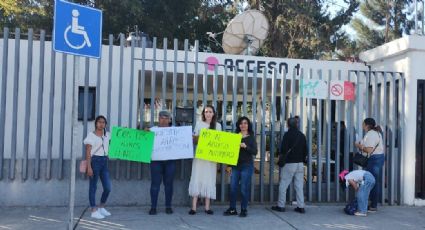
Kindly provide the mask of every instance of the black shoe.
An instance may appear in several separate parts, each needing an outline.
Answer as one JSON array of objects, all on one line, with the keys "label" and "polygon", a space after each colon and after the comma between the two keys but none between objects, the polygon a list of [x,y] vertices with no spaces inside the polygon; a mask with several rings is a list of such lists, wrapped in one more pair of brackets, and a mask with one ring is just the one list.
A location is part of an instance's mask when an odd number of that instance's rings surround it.
[{"label": "black shoe", "polygon": [[196,213],[196,211],[191,209],[188,213],[190,215],[195,215]]},{"label": "black shoe", "polygon": [[242,209],[239,215],[239,217],[247,217],[247,210],[246,209]]},{"label": "black shoe", "polygon": [[377,208],[369,207],[368,208],[367,212],[371,213],[375,213],[377,210]]},{"label": "black shoe", "polygon": [[225,216],[237,215],[238,214],[236,209],[230,208],[226,210],[223,214]]},{"label": "black shoe", "polygon": [[300,208],[298,207],[293,210],[296,212],[298,212],[304,214],[305,213],[305,209],[304,208]]},{"label": "black shoe", "polygon": [[166,208],[165,212],[167,213],[165,214],[172,214],[173,212],[172,208]]},{"label": "black shoe", "polygon": [[210,208],[209,210],[205,210],[205,213],[209,215],[213,215],[214,213]]},{"label": "black shoe", "polygon": [[149,212],[149,215],[156,215],[157,213],[156,208],[151,208]]},{"label": "black shoe", "polygon": [[272,206],[271,209],[275,211],[281,212],[285,212],[285,208],[283,207],[276,206]]}]

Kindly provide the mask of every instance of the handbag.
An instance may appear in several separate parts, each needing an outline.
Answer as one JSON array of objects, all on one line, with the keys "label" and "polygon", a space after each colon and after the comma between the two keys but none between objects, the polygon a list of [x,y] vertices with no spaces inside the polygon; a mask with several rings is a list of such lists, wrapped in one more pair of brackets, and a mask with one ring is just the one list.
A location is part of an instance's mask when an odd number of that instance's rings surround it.
[{"label": "handbag", "polygon": [[358,203],[356,198],[354,199],[345,206],[344,211],[347,215],[355,215],[353,214],[357,211]]},{"label": "handbag", "polygon": [[83,174],[87,172],[87,160],[81,160],[80,162],[79,169],[80,173],[84,173]]},{"label": "handbag", "polygon": [[282,153],[279,155],[278,164],[279,167],[284,167],[285,163],[286,165],[286,160],[288,156],[292,150],[298,143],[298,142],[300,135],[298,134],[297,138],[293,146],[288,150],[286,155],[285,156],[284,158]]},{"label": "handbag", "polygon": [[371,153],[365,156],[360,152],[358,152],[354,155],[353,160],[354,163],[362,167],[363,168],[367,167],[368,161],[368,160],[373,153],[375,151],[379,144],[379,142],[378,142]]},{"label": "handbag", "polygon": [[[85,174],[87,171],[88,166],[87,164],[87,160],[81,160],[79,165],[79,169],[80,173],[81,173]],[[96,149],[97,150],[93,152],[97,152],[102,146],[103,149],[103,137],[102,139],[102,145]]]},{"label": "handbag", "polygon": [[364,168],[367,166],[368,160],[370,156],[368,153],[367,156],[364,156],[361,152],[357,152],[354,156],[353,158],[353,162],[358,165]]}]

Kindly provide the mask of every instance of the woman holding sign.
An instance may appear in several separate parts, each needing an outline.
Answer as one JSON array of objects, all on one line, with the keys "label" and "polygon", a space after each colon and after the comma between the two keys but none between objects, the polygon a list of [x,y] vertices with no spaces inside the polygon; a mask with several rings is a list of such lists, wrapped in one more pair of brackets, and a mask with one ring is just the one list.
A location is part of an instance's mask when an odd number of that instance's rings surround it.
[{"label": "woman holding sign", "polygon": [[[86,148],[87,171],[87,175],[90,179],[89,190],[89,198],[91,209],[91,217],[97,219],[102,219],[107,216],[112,215],[104,207],[108,197],[111,190],[111,183],[109,175],[108,162],[108,155],[110,135],[105,129],[107,122],[106,118],[101,115],[95,118],[95,131],[88,134],[83,143],[85,144]],[[97,184],[99,177],[103,187],[103,192],[101,198],[99,207],[96,207],[95,195],[96,195]]]},{"label": "woman holding sign", "polygon": [[[217,171],[216,166],[217,163],[194,158],[196,159],[193,159],[191,177],[189,185],[189,195],[192,196],[192,207],[188,214],[192,215],[196,215],[196,210],[198,197],[202,197],[205,198],[205,213],[206,213],[212,216],[213,212],[210,208],[210,199],[216,199],[216,175]],[[198,121],[195,127],[193,139],[195,144],[197,144],[199,136],[201,129],[213,129],[221,131],[222,129],[220,124],[215,121],[217,121],[216,114],[215,110],[213,106],[208,105],[203,109],[202,114],[202,121]]]},{"label": "woman holding sign", "polygon": [[250,196],[251,182],[254,167],[253,158],[257,153],[257,145],[255,136],[252,129],[252,125],[249,119],[246,116],[239,118],[236,124],[236,132],[242,135],[239,154],[238,162],[236,166],[232,166],[231,180],[230,185],[230,207],[224,212],[224,216],[237,215],[236,205],[236,201],[238,192],[238,188],[239,182],[241,187],[241,211],[239,215],[241,217],[247,217],[247,210],[248,200]]}]

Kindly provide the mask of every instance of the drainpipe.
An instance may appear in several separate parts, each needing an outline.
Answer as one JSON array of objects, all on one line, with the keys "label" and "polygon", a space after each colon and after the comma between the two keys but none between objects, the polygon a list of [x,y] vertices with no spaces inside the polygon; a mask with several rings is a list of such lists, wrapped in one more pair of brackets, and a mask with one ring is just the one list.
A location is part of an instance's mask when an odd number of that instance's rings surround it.
[{"label": "drainpipe", "polygon": [[[371,65],[366,62],[364,62],[364,65],[368,67],[367,82],[366,80],[367,86],[366,84],[367,95],[369,95],[369,88],[371,80]],[[367,105],[366,112],[366,113],[369,118],[371,114],[369,110],[369,101],[366,101],[366,107]],[[369,100],[369,98],[366,98],[366,100]]]}]

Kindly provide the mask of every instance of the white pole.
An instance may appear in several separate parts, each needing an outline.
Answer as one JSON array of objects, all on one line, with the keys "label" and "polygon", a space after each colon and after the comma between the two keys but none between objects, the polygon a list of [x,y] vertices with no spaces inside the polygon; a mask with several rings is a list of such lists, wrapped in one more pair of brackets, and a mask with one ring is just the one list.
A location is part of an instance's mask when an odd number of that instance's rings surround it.
[{"label": "white pole", "polygon": [[425,14],[424,16],[425,8],[425,0],[422,0],[422,12],[421,10],[422,23],[421,28],[422,26],[421,30],[422,28],[422,35],[425,35]]},{"label": "white pole", "polygon": [[414,0],[414,8],[415,14],[414,12],[415,18],[415,34],[418,34],[418,13],[417,0]]},{"label": "white pole", "polygon": [[73,91],[72,101],[73,99],[72,108],[72,122],[71,126],[72,130],[71,143],[71,175],[70,179],[69,214],[69,224],[68,229],[71,230],[75,227],[73,225],[74,221],[74,212],[75,196],[76,164],[76,157],[74,143],[76,139],[76,132],[77,130],[75,126],[76,122],[77,106],[77,99],[78,95],[77,88],[79,77],[79,63],[80,59],[79,56],[74,56],[74,62],[73,85],[72,89]]}]

